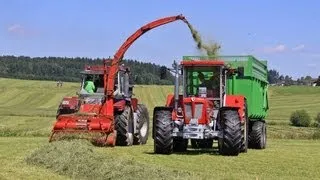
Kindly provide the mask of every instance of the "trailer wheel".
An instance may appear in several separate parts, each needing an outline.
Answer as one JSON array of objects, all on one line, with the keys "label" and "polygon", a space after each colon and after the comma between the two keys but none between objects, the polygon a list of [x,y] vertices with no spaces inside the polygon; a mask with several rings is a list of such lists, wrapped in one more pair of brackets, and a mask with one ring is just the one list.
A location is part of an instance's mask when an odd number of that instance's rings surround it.
[{"label": "trailer wheel", "polygon": [[173,131],[172,122],[172,115],[171,111],[167,110],[156,110],[154,114],[154,152],[157,154],[171,154],[173,150],[173,144],[172,129]]},{"label": "trailer wheel", "polygon": [[246,124],[242,125],[242,139],[241,152],[242,152],[246,153],[248,148],[248,141],[249,143],[248,138],[249,134],[248,130],[249,132],[249,128],[248,111],[247,102],[245,99],[244,107],[245,115],[244,120],[245,118],[245,123]]},{"label": "trailer wheel", "polygon": [[219,150],[220,154],[225,155],[229,155],[236,156],[239,154],[241,147],[242,142],[241,139],[242,138],[241,131],[241,124],[239,115],[237,110],[226,110],[221,112],[221,122],[220,120],[221,125],[222,137],[219,138],[218,142]]},{"label": "trailer wheel", "polygon": [[129,146],[133,144],[132,126],[133,118],[131,108],[132,107],[126,106],[124,111],[122,113],[118,114],[115,115],[115,129],[117,132],[116,145],[121,146]]},{"label": "trailer wheel", "polygon": [[185,152],[187,149],[188,143],[188,139],[178,138],[174,138],[173,141],[173,151],[178,152]]},{"label": "trailer wheel", "polygon": [[249,137],[249,147],[253,149],[265,149],[266,147],[266,127],[265,122],[261,121],[255,121],[251,122],[253,123]]},{"label": "trailer wheel", "polygon": [[148,110],[145,105],[141,104],[138,104],[137,107],[137,111],[138,121],[136,127],[138,129],[138,133],[134,134],[133,138],[133,144],[135,145],[142,144],[146,144],[147,140],[148,140],[149,132],[149,115]]}]

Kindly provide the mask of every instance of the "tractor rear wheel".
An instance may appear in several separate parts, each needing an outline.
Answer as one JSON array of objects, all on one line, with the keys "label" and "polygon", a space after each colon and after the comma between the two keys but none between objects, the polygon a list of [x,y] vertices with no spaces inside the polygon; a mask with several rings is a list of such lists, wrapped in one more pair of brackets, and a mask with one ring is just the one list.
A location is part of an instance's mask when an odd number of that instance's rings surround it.
[{"label": "tractor rear wheel", "polygon": [[253,123],[249,137],[249,147],[255,149],[265,149],[266,147],[266,127],[265,122],[261,121],[255,121],[251,122]]},{"label": "tractor rear wheel", "polygon": [[138,129],[138,133],[134,134],[133,138],[133,144],[135,145],[142,144],[146,144],[147,140],[148,140],[149,132],[149,115],[148,110],[145,105],[141,104],[138,104],[137,107],[137,114],[138,118],[137,120],[136,129]]},{"label": "tractor rear wheel", "polygon": [[173,151],[178,152],[185,152],[187,149],[188,143],[188,139],[178,138],[174,138],[173,141]]},{"label": "tractor rear wheel", "polygon": [[241,132],[241,124],[239,114],[237,110],[225,110],[221,112],[221,119],[220,123],[221,127],[220,131],[222,131],[222,137],[219,138],[218,142],[219,150],[220,154],[225,155],[231,155],[235,156],[239,154],[241,148],[242,140],[241,142],[242,137]]},{"label": "tractor rear wheel", "polygon": [[133,122],[133,117],[131,107],[127,106],[126,106],[124,111],[115,115],[115,129],[117,132],[116,145],[121,146],[129,146],[133,144],[132,126]]},{"label": "tractor rear wheel", "polygon": [[172,129],[173,131],[172,122],[172,112],[169,110],[156,110],[154,114],[154,125],[153,123],[154,129],[154,152],[157,154],[171,154],[173,150],[173,144]]},{"label": "tractor rear wheel", "polygon": [[246,153],[248,148],[248,144],[249,140],[248,142],[249,130],[249,126],[248,111],[247,102],[245,99],[244,108],[245,115],[244,117],[244,121],[245,121],[243,125],[242,126],[242,139],[241,152],[242,152]]}]

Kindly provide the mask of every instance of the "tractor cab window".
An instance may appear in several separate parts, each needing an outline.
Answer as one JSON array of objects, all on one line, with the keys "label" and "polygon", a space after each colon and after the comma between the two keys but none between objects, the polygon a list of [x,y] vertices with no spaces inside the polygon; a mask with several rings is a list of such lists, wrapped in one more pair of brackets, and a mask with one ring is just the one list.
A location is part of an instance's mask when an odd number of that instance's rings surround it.
[{"label": "tractor cab window", "polygon": [[96,93],[101,93],[105,92],[103,90],[104,87],[103,74],[84,74],[81,86],[82,92],[89,93],[89,94]]},{"label": "tractor cab window", "polygon": [[218,98],[220,95],[220,68],[221,67],[218,66],[214,67],[186,67],[185,70],[185,83],[186,95],[189,96],[205,97],[214,98]]},{"label": "tractor cab window", "polygon": [[132,93],[133,87],[130,83],[129,75],[128,72],[124,71],[119,71],[116,77],[115,82],[115,89],[114,93],[115,99],[123,99],[123,97],[127,97],[125,98],[131,97],[133,92]]}]

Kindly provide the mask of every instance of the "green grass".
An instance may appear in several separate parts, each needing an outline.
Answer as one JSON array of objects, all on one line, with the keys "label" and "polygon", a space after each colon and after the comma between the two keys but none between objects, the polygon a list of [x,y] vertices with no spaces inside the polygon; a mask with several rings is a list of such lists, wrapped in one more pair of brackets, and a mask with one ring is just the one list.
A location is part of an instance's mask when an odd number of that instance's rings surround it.
[{"label": "green grass", "polygon": [[70,141],[57,141],[50,144],[47,144],[39,148],[26,158],[26,162],[30,165],[36,165],[50,169],[55,172],[62,175],[66,175],[76,179],[82,178],[87,179],[143,179],[147,173],[148,175],[148,179],[172,179],[178,177],[181,179],[191,179],[191,173],[187,171],[177,171],[171,168],[166,168],[162,166],[144,162],[140,162],[132,158],[123,157],[122,155],[116,155],[112,153],[107,153],[99,152],[99,149],[94,147],[89,141],[83,140],[72,140]]},{"label": "green grass", "polygon": [[[185,177],[195,179],[292,179],[317,179],[320,175],[318,168],[320,165],[320,150],[320,141],[304,140],[274,140],[268,142],[268,147],[264,150],[250,150],[245,154],[241,154],[236,157],[226,157],[217,155],[215,151],[197,151],[189,150],[186,154],[157,155],[153,154],[153,149],[152,140],[143,146],[104,148],[94,147],[94,152],[98,153],[97,156],[101,158],[101,163],[109,163],[112,165],[116,164],[115,160],[119,159],[119,162],[130,162],[134,165],[140,164],[149,165],[148,169],[150,173],[145,174],[145,179],[153,179],[152,175],[160,169],[167,173],[166,177],[173,177],[179,172],[186,171],[190,173]],[[0,159],[5,166],[0,166],[0,179],[67,179],[68,176],[59,175],[52,170],[41,167],[43,166],[29,165],[24,160],[34,152],[47,144],[47,138],[9,137],[0,137]],[[115,173],[121,171],[115,167],[110,167]],[[137,176],[133,173],[129,177],[133,178]],[[131,168],[124,165],[119,167]],[[55,162],[61,162],[60,158]],[[83,164],[78,165],[83,167]]]},{"label": "green grass", "polygon": [[47,179],[68,179],[67,177],[56,174],[49,170],[44,168],[40,168],[35,166],[29,166],[25,161],[26,156],[30,154],[39,146],[43,144],[47,143],[47,138],[39,138],[17,137],[0,137],[0,158],[1,162],[0,171],[0,179],[4,180],[8,179],[12,180],[19,179],[28,179],[33,180],[40,179],[38,180]]},{"label": "green grass", "polygon": [[[125,162],[133,162],[133,169],[141,163],[143,167],[150,164],[149,170],[153,173],[163,169],[170,178],[178,172],[170,170],[176,170],[181,173],[181,169],[190,172],[190,179],[211,179],[215,176],[220,179],[315,179],[320,176],[318,169],[320,162],[319,156],[320,143],[316,140],[311,140],[315,132],[315,128],[300,128],[289,126],[289,117],[293,111],[305,108],[313,118],[320,110],[320,87],[293,87],[270,87],[269,94],[269,104],[270,110],[267,118],[268,126],[268,147],[264,150],[250,150],[245,154],[241,154],[237,157],[226,157],[220,156],[214,151],[189,151],[185,154],[175,154],[167,156],[153,154],[153,141],[150,137],[146,146],[103,148],[94,147],[94,152],[97,152],[104,162],[109,159],[116,162],[118,159]],[[79,87],[79,83],[64,83],[63,88],[57,88],[55,82],[18,80],[0,78],[0,100],[0,158],[4,166],[0,166],[0,179],[68,179],[70,174],[61,175],[43,167],[34,165],[28,165],[24,159],[40,147],[48,143],[48,136],[55,120],[56,110],[63,96],[75,94]],[[167,94],[173,92],[173,86],[136,85],[134,92],[141,102],[147,105],[150,116],[154,106],[163,105]],[[146,173],[146,177],[153,174]],[[119,172],[118,168],[113,170]]]},{"label": "green grass", "polygon": [[319,99],[320,91],[320,87],[309,87],[289,86],[287,87],[270,87],[269,94],[269,104],[270,110],[267,117],[268,122],[279,124],[289,124],[289,119],[292,112],[298,110],[305,109],[311,116],[313,120],[320,111],[319,106],[320,108],[320,97]]}]

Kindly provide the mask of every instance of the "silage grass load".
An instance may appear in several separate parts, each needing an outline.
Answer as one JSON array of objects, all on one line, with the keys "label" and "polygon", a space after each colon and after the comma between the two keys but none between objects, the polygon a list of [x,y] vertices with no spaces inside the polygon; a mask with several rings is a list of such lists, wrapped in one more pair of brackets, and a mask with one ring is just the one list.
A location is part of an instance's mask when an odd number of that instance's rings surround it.
[{"label": "silage grass load", "polygon": [[96,151],[94,146],[88,140],[64,140],[60,141],[56,141],[45,145],[37,149],[25,159],[28,165],[34,165],[46,168],[58,174],[67,176],[73,179],[191,179],[190,173],[168,169],[164,169],[155,165],[143,164],[127,158],[111,156],[113,154],[105,154]]},{"label": "silage grass load", "polygon": [[219,43],[210,42],[206,44],[205,44],[201,38],[201,37],[197,30],[196,31],[190,23],[187,23],[188,26],[191,32],[193,38],[197,45],[198,50],[203,50],[205,51],[207,56],[218,56],[219,50],[221,49],[221,45],[217,44]]}]

